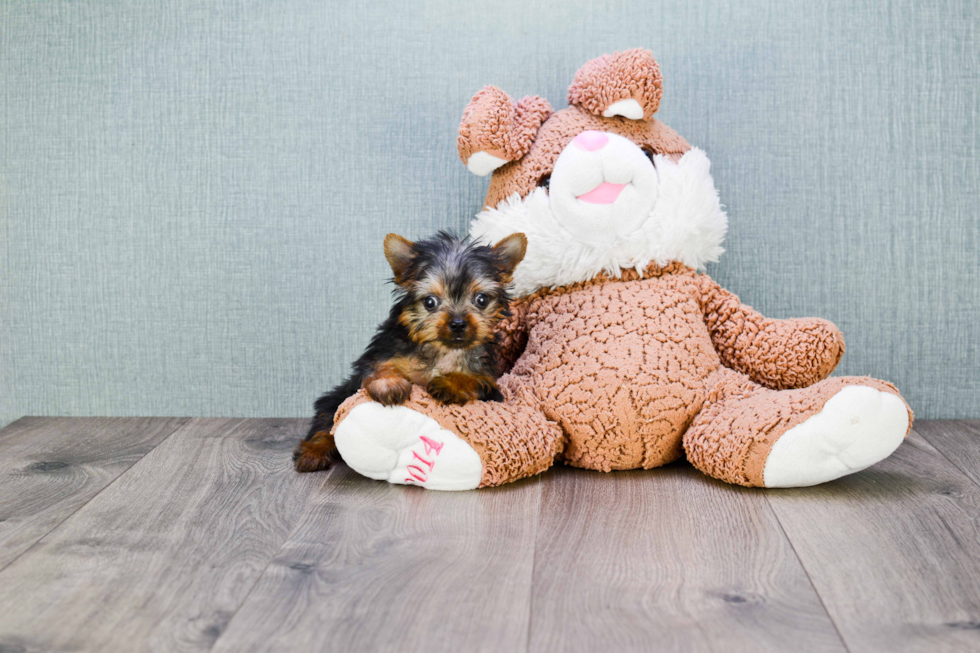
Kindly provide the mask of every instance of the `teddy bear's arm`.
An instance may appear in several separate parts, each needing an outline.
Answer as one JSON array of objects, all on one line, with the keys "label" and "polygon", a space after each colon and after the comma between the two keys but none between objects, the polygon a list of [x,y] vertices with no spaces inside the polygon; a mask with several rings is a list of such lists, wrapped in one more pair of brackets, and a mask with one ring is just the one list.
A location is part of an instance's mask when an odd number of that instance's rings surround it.
[{"label": "teddy bear's arm", "polygon": [[745,374],[758,383],[773,389],[785,389],[806,387],[827,377],[839,363],[845,348],[842,334],[833,323],[819,318],[775,319],[767,318],[748,306],[741,304],[737,296],[723,289],[706,275],[699,275],[702,311],[715,349],[726,367]]},{"label": "teddy bear's arm", "polygon": [[501,374],[508,372],[523,352],[526,346],[528,338],[528,312],[529,298],[520,298],[512,303],[510,309],[511,315],[503,319],[497,326]]}]

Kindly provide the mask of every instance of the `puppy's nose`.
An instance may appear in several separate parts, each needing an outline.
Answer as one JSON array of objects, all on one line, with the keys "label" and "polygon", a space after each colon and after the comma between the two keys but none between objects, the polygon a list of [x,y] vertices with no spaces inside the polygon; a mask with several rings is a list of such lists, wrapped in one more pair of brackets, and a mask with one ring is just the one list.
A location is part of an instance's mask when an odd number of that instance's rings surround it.
[{"label": "puppy's nose", "polygon": [[593,130],[588,130],[579,134],[573,141],[576,147],[583,150],[592,152],[602,149],[608,142],[608,136],[604,133]]},{"label": "puppy's nose", "polygon": [[461,318],[453,318],[449,324],[450,329],[454,333],[459,333],[466,329],[466,322]]}]

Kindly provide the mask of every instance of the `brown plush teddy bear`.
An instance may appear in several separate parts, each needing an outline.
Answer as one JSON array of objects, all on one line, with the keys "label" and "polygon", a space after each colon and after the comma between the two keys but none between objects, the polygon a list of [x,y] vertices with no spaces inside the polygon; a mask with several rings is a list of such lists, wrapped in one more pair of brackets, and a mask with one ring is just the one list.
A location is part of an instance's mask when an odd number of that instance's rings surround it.
[{"label": "brown plush teddy bear", "polygon": [[355,471],[372,478],[445,490],[494,486],[541,472],[558,460],[574,466],[601,471],[658,467],[684,456],[700,470],[717,479],[746,486],[781,487],[815,485],[861,470],[892,454],[908,432],[913,415],[893,385],[867,377],[827,378],[845,352],[843,338],[833,323],[817,318],[778,320],[766,318],[696,270],[718,258],[727,226],[704,154],[653,117],[663,93],[659,67],[648,51],[636,49],[596,58],[578,71],[568,94],[569,108],[556,112],[541,98],[527,97],[515,103],[501,90],[486,86],[465,109],[457,142],[461,158],[473,173],[492,176],[484,211],[473,221],[471,236],[492,243],[518,230],[528,236],[527,254],[514,273],[515,305],[500,334],[508,370],[498,381],[505,401],[441,407],[417,386],[404,406],[384,407],[358,393],[338,409],[334,436],[343,458]]}]

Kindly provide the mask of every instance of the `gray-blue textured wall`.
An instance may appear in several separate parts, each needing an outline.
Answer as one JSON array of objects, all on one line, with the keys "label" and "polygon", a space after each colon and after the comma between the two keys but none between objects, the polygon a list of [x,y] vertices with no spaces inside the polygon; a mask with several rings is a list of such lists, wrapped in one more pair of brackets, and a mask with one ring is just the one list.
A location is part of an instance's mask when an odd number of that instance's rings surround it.
[{"label": "gray-blue textured wall", "polygon": [[586,60],[610,50],[644,45],[659,58],[666,86],[659,118],[708,152],[731,223],[727,254],[708,272],[754,307],[774,317],[819,315],[837,322],[849,343],[839,373],[873,375],[896,382],[920,417],[980,416],[980,6],[975,0],[872,2],[756,0],[736,2],[361,2],[287,1],[35,2],[0,2],[0,425],[24,414],[307,416],[316,394],[339,380],[387,308],[381,240],[389,230],[416,237],[443,227],[463,228],[482,202],[487,180],[470,176],[456,157],[455,132],[462,109],[482,84],[496,84],[515,96],[539,93],[560,108],[575,70]]}]

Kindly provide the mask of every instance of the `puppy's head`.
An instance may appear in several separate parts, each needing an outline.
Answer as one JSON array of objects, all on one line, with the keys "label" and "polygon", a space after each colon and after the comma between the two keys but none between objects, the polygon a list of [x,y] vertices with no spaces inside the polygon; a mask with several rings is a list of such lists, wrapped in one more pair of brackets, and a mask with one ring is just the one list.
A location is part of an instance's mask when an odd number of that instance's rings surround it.
[{"label": "puppy's head", "polygon": [[447,349],[466,349],[494,341],[494,327],[509,311],[510,298],[507,289],[514,270],[525,254],[527,241],[523,233],[509,235],[493,247],[477,245],[442,230],[435,237],[413,243],[395,234],[388,234],[384,243],[385,254],[394,274],[394,279],[399,295],[400,321],[416,344],[430,344]]}]

